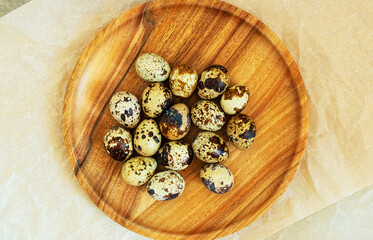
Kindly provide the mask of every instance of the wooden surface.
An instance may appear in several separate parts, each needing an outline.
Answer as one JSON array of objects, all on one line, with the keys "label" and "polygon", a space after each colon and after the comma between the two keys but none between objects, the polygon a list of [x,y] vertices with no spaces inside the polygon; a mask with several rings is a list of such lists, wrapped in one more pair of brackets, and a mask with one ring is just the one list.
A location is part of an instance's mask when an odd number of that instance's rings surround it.
[{"label": "wooden surface", "polygon": [[[224,2],[206,0],[200,1],[194,0],[180,1],[159,0],[141,5],[126,12],[111,22],[87,45],[77,63],[66,91],[62,124],[69,160],[76,176],[83,188],[95,204],[110,217],[125,227],[140,234],[157,239],[209,239],[221,237],[242,229],[262,215],[276,202],[286,189],[295,175],[305,148],[308,132],[308,108],[306,91],[300,74],[295,62],[282,42],[262,23],[248,13]],[[213,194],[204,187],[199,177],[199,171],[203,164],[197,157],[186,170],[180,171],[186,181],[185,191],[180,197],[172,201],[158,202],[152,199],[146,191],[146,186],[134,187],[126,185],[119,175],[122,164],[111,159],[104,149],[102,139],[106,130],[117,124],[108,111],[108,100],[116,91],[130,91],[140,99],[143,90],[149,83],[142,80],[137,76],[134,65],[137,55],[148,52],[154,52],[165,58],[172,68],[181,64],[189,64],[196,68],[199,74],[206,67],[213,64],[221,64],[227,68],[231,76],[231,85],[244,84],[250,89],[251,99],[243,113],[250,115],[257,123],[257,137],[252,147],[245,151],[236,150],[229,142],[230,158],[224,163],[235,175],[235,184],[231,191],[222,195]],[[198,131],[194,125],[184,140],[190,143]],[[198,100],[196,92],[192,97],[183,101],[189,106]],[[217,133],[228,141],[226,133],[223,129]],[[180,102],[180,98],[173,101]]]}]

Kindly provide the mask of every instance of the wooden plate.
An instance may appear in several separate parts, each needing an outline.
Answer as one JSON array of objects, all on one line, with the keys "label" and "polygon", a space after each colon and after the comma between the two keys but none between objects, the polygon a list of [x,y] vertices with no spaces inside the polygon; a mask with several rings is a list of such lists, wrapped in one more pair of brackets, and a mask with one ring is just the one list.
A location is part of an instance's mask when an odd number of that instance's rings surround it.
[{"label": "wooden plate", "polygon": [[[180,1],[159,0],[143,4],[126,12],[108,24],[87,46],[82,53],[71,76],[65,97],[63,117],[63,129],[69,160],[76,176],[83,188],[95,204],[106,214],[125,227],[140,234],[157,239],[208,239],[221,237],[242,229],[263,214],[276,202],[286,189],[295,175],[305,148],[308,131],[308,108],[305,88],[296,64],[283,43],[260,21],[245,11],[224,2],[208,0],[194,0]],[[180,197],[172,201],[158,202],[152,199],[146,191],[146,186],[134,187],[126,185],[119,175],[123,163],[112,160],[104,150],[102,139],[106,130],[117,124],[108,111],[108,102],[112,95],[120,90],[134,93],[140,100],[143,89],[149,84],[138,77],[133,64],[140,53],[155,52],[163,57],[174,67],[183,64],[191,64],[200,74],[208,65],[221,64],[227,68],[231,76],[231,85],[244,84],[250,89],[251,99],[244,112],[255,119],[257,127],[257,137],[252,147],[245,151],[236,150],[229,142],[230,158],[224,163],[235,175],[235,184],[231,191],[222,195],[213,194],[206,189],[199,178],[199,171],[203,163],[195,158],[191,166],[181,172],[186,181],[185,191]],[[189,144],[198,131],[194,126],[185,138]],[[190,106],[199,98],[194,94],[191,98],[183,101]],[[217,133],[227,140],[225,130]]]}]

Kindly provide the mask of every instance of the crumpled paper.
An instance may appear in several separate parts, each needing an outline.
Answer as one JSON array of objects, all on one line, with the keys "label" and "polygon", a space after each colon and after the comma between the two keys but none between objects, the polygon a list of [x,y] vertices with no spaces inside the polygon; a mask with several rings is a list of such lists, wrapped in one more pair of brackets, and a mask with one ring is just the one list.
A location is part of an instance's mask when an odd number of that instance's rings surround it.
[{"label": "crumpled paper", "polygon": [[342,200],[341,200],[334,204],[307,217],[306,218],[287,227],[265,239],[266,240],[284,240],[293,239],[312,240],[317,239],[332,240],[336,239],[341,240],[349,240],[353,239],[366,240],[370,240],[373,235],[373,229],[371,225],[373,218],[373,184],[372,186],[365,188]]},{"label": "crumpled paper", "polygon": [[[75,178],[69,164],[63,142],[61,123],[64,92],[71,72],[83,48],[105,24],[123,12],[146,1],[111,1],[107,0],[75,1],[48,1],[34,0],[0,19],[0,129],[1,133],[0,142],[0,191],[2,195],[0,202],[0,239],[147,239],[120,226],[99,210],[86,195]],[[305,155],[295,179],[285,193],[272,209],[251,225],[223,239],[256,239],[265,237],[373,183],[373,160],[373,113],[373,27],[372,2],[327,1],[323,2],[287,0],[279,1],[230,0],[229,2],[249,12],[261,20],[274,31],[285,44],[298,64],[308,92],[310,112],[310,127],[308,144]]]}]

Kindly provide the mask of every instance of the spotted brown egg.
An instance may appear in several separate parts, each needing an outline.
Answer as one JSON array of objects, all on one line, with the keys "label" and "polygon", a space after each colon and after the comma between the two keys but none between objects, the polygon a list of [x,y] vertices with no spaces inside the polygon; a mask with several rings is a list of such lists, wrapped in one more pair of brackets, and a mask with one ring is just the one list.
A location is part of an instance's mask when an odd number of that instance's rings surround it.
[{"label": "spotted brown egg", "polygon": [[132,154],[133,150],[132,139],[131,133],[127,130],[125,128],[118,126],[116,126],[109,129],[104,136],[103,140],[105,149],[108,154],[114,159],[120,161],[124,161],[128,159]]},{"label": "spotted brown egg", "polygon": [[170,86],[171,89],[173,94],[180,97],[187,98],[192,95],[196,88],[198,83],[198,75],[196,70],[190,66],[186,65],[182,65],[173,69],[171,72],[169,80]]},{"label": "spotted brown egg", "polygon": [[251,146],[254,141],[256,134],[256,127],[255,123],[252,119],[252,118],[244,114],[237,114],[231,118],[227,125],[227,131],[228,139],[232,142],[235,147],[239,149],[244,150]]},{"label": "spotted brown egg", "polygon": [[192,145],[194,153],[199,159],[207,163],[213,163],[222,162],[228,159],[229,155],[229,150],[227,145],[223,139],[218,135],[212,132],[199,132],[193,140]]},{"label": "spotted brown egg", "polygon": [[203,130],[212,131],[217,131],[221,129],[225,123],[226,122],[226,118],[224,113],[222,109],[215,103],[211,101],[207,100],[201,100],[194,104],[191,110],[191,118],[194,124],[198,127]]},{"label": "spotted brown egg", "polygon": [[212,164],[207,164],[203,166],[200,172],[200,176],[203,183],[206,187],[209,190],[215,193],[220,194],[226,193],[231,190],[234,184],[234,177],[230,170],[226,167],[223,165],[214,163]]},{"label": "spotted brown egg", "polygon": [[182,175],[176,171],[172,170],[168,170],[157,173],[150,180],[147,187],[148,192],[155,200],[162,201],[175,199],[181,195],[185,187],[185,181]]},{"label": "spotted brown egg", "polygon": [[128,92],[123,91],[118,93],[114,94],[110,101],[109,106],[110,111],[113,118],[121,124],[128,128],[133,128],[137,125],[140,120],[140,113],[141,111],[140,104],[136,96]]},{"label": "spotted brown egg", "polygon": [[229,84],[230,80],[227,69],[224,67],[220,65],[213,65],[208,67],[201,73],[201,77],[198,84],[198,95],[203,99],[213,99],[224,93],[224,92]]},{"label": "spotted brown egg", "polygon": [[247,105],[250,97],[250,93],[247,87],[242,85],[235,85],[224,92],[220,101],[220,104],[225,113],[228,114],[233,115],[238,113],[242,111]]},{"label": "spotted brown egg", "polygon": [[143,79],[147,81],[156,82],[160,82],[165,81],[169,77],[171,70],[169,65],[163,58],[156,54],[152,53],[144,53],[138,57],[135,64],[136,70],[139,76]]},{"label": "spotted brown egg", "polygon": [[166,87],[163,83],[152,83],[143,91],[142,100],[142,108],[144,113],[148,116],[152,118],[160,117],[162,113],[167,109],[168,109],[171,103],[172,99],[172,95],[171,90]]},{"label": "spotted brown egg", "polygon": [[183,138],[187,134],[189,130],[191,125],[191,121],[189,109],[184,103],[179,103],[172,106],[167,110],[163,114],[159,122],[160,130],[163,136],[164,136],[170,140],[179,140]]},{"label": "spotted brown egg", "polygon": [[128,184],[134,186],[139,186],[145,184],[154,174],[157,167],[157,162],[154,158],[150,157],[137,156],[130,159],[124,163],[121,171],[121,175],[124,181]]},{"label": "spotted brown egg", "polygon": [[157,122],[153,119],[145,119],[140,123],[136,129],[134,136],[134,147],[135,149],[140,155],[145,156],[151,156],[155,154],[158,150],[161,144],[161,135]]},{"label": "spotted brown egg", "polygon": [[157,157],[158,162],[164,165],[167,169],[176,170],[182,170],[188,167],[191,163],[193,159],[193,150],[192,148],[189,144],[182,141],[170,141],[165,144],[158,152]]}]

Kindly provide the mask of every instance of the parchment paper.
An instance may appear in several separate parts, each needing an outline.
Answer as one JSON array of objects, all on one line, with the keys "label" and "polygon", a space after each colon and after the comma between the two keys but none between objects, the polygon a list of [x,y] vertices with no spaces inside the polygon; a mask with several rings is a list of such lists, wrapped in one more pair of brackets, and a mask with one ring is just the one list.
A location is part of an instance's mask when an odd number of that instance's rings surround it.
[{"label": "parchment paper", "polygon": [[373,235],[372,220],[373,222],[373,186],[363,188],[363,189],[346,198],[341,200],[336,203],[331,205],[326,208],[315,213],[291,225],[268,237],[264,240],[294,240],[292,239],[311,240],[319,239],[326,240],[371,240]]},{"label": "parchment paper", "polygon": [[[73,175],[64,149],[61,123],[63,96],[70,74],[84,46],[108,21],[144,1],[112,1],[107,0],[73,1],[48,1],[34,0],[0,19],[0,162],[0,215],[0,239],[146,239],[118,225],[98,209],[86,195]],[[350,2],[333,0],[327,2],[286,0],[278,1],[230,0],[229,2],[255,15],[271,28],[283,41],[292,54],[300,69],[308,92],[310,109],[310,132],[305,156],[293,183],[272,209],[253,224],[224,239],[255,239],[265,237],[373,183],[373,93],[373,16],[371,12],[373,1]]]}]

